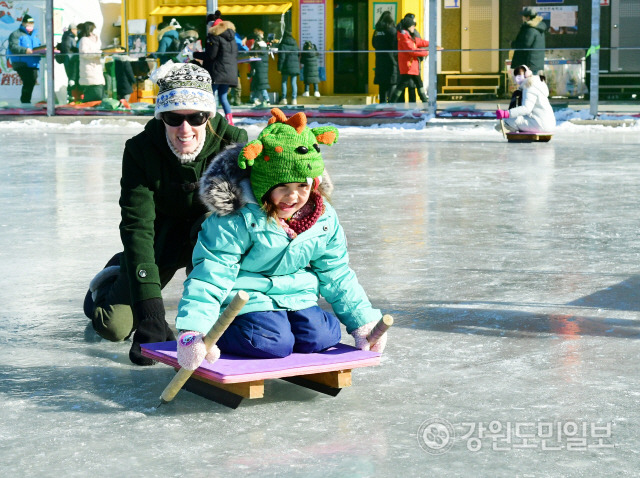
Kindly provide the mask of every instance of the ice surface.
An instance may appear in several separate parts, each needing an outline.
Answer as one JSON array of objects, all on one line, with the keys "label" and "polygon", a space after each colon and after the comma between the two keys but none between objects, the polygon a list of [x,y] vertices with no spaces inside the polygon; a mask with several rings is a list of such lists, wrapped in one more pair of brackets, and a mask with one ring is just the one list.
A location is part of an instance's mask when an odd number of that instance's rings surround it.
[{"label": "ice surface", "polygon": [[[392,476],[619,476],[635,474],[640,466],[638,340],[640,333],[638,198],[640,172],[638,128],[589,127],[563,123],[549,144],[508,144],[489,122],[478,127],[462,128],[450,121],[434,127],[342,128],[339,143],[323,152],[336,187],[333,201],[349,238],[351,262],[374,305],[396,318],[381,365],[353,371],[353,385],[332,398],[280,381],[266,382],[264,399],[246,400],[234,411],[182,390],[173,402],[156,410],[158,397],[175,372],[167,366],[135,367],[128,360],[129,343],[111,343],[97,339],[81,309],[89,280],[120,247],[118,231],[120,158],[125,140],[142,129],[139,124],[118,120],[54,126],[40,122],[0,123],[0,142],[5,153],[0,164],[0,276],[0,351],[0,467],[3,476]],[[437,455],[422,450],[443,451],[421,424],[435,418],[451,423],[455,438],[447,452]],[[172,322],[185,274],[178,275],[164,292]],[[480,434],[478,427],[490,428],[512,431],[500,441]],[[537,427],[550,423],[554,430],[548,439]],[[258,134],[259,124],[248,127],[252,139]],[[574,433],[572,442],[558,432]],[[531,448],[522,448],[525,432]],[[613,448],[594,448],[599,441]]]}]

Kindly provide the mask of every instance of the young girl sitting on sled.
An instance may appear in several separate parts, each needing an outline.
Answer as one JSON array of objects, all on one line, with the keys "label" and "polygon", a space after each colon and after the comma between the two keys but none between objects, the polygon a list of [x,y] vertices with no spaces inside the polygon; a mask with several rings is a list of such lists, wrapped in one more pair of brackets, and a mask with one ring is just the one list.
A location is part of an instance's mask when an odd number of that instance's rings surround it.
[{"label": "young girl sitting on sled", "polygon": [[513,132],[539,133],[544,132],[550,133],[555,129],[556,123],[555,116],[548,98],[550,92],[543,76],[534,74],[526,65],[518,65],[513,72],[515,81],[521,91],[521,100],[512,101],[509,110],[496,110],[496,118],[504,121],[504,125],[508,131]]},{"label": "young girl sitting on sled", "polygon": [[[354,338],[356,347],[365,350],[370,349],[366,337],[381,317],[381,312],[373,308],[349,264],[345,235],[334,208],[326,201],[332,187],[325,172],[319,144],[334,144],[338,138],[337,128],[328,126],[309,129],[304,113],[298,113],[289,119],[275,107],[268,125],[254,141],[225,150],[214,159],[201,180],[200,198],[213,213],[203,224],[193,254],[193,269],[185,282],[183,295],[179,304],[176,326],[180,331],[177,350],[179,364],[186,369],[197,369],[206,353],[202,338],[217,320],[220,312],[240,289],[246,291],[251,298],[206,357],[209,362],[215,361],[221,352],[259,358],[277,358],[296,353],[320,352],[339,343],[341,338],[340,321]],[[321,309],[318,305],[319,294],[332,306],[335,315]],[[382,353],[386,342],[385,333],[371,349]]]}]

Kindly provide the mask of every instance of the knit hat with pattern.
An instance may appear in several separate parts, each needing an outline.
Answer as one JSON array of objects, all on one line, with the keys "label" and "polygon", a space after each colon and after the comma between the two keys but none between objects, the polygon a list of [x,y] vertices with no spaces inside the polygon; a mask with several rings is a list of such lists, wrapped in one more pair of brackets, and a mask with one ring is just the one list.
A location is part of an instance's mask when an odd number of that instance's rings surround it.
[{"label": "knit hat with pattern", "polygon": [[188,63],[175,63],[168,61],[152,73],[151,78],[159,87],[155,108],[155,118],[160,119],[160,113],[179,110],[186,110],[205,111],[215,115],[216,104],[211,85],[211,77],[206,70],[196,65]]},{"label": "knit hat with pattern", "polygon": [[300,112],[288,119],[280,109],[273,107],[268,125],[259,135],[257,139],[248,143],[242,150],[238,159],[238,165],[242,170],[251,165],[250,181],[255,197],[259,202],[263,202],[267,193],[275,186],[286,183],[305,182],[312,184],[315,190],[319,184],[324,168],[324,164],[318,143],[333,145],[338,140],[338,130],[331,126],[324,126],[313,128],[306,127],[307,119],[305,114]]}]

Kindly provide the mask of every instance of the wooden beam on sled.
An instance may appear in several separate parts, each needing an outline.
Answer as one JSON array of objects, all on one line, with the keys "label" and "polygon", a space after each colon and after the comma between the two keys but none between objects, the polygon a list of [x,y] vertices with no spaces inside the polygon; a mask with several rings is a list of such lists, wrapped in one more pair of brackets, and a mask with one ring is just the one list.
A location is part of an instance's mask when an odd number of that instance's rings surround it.
[{"label": "wooden beam on sled", "polygon": [[303,375],[283,378],[285,381],[328,395],[335,397],[343,388],[348,387],[352,385],[351,370],[341,370],[316,374]]}]

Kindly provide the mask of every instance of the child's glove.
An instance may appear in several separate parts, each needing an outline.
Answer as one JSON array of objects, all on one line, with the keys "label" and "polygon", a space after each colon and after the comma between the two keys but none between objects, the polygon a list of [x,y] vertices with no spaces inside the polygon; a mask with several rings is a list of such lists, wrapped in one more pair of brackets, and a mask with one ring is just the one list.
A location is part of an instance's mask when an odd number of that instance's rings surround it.
[{"label": "child's glove", "polygon": [[361,350],[377,352],[382,353],[385,347],[387,339],[387,333],[382,334],[376,343],[372,347],[367,340],[367,337],[375,327],[378,321],[377,320],[368,323],[352,331],[351,334],[355,340],[355,347]]},{"label": "child's glove", "polygon": [[496,109],[496,118],[499,120],[506,119],[510,118],[509,110],[502,110],[498,109],[497,111]]},{"label": "child's glove", "polygon": [[220,351],[215,343],[207,354],[202,333],[191,331],[181,332],[177,341],[177,359],[180,366],[188,370],[196,370],[202,363],[204,358],[210,363],[214,363],[220,356]]}]

